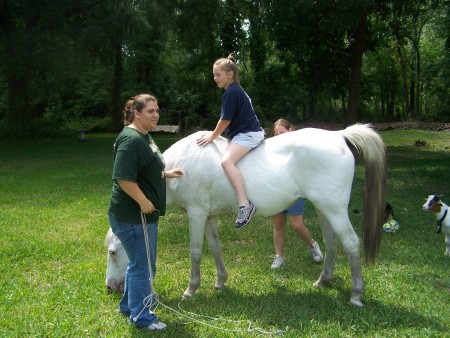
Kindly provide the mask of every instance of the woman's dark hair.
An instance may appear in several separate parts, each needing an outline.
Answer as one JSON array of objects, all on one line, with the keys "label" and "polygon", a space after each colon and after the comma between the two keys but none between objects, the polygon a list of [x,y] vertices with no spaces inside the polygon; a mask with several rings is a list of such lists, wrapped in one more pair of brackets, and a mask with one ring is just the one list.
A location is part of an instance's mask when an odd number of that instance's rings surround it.
[{"label": "woman's dark hair", "polygon": [[133,122],[134,118],[134,110],[141,112],[142,110],[149,101],[157,101],[156,97],[152,95],[148,94],[140,94],[133,97],[129,100],[127,102],[125,105],[124,110],[124,125],[129,125]]}]

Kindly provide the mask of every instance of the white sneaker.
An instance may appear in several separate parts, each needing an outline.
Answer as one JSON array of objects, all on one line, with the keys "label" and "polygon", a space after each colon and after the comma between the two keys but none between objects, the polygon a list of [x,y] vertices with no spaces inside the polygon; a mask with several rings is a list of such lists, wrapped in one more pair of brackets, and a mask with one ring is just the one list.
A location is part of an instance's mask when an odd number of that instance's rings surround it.
[{"label": "white sneaker", "polygon": [[160,321],[157,321],[153,323],[146,327],[147,330],[151,331],[164,330],[167,326],[166,324]]},{"label": "white sneaker", "polygon": [[276,255],[274,255],[273,258],[274,258],[273,262],[271,266],[272,269],[277,269],[281,267],[284,263],[284,258],[280,256]]},{"label": "white sneaker", "polygon": [[249,200],[249,202],[248,206],[240,206],[238,210],[238,216],[235,223],[235,227],[237,228],[241,228],[247,225],[250,221],[256,210],[256,208]]},{"label": "white sneaker", "polygon": [[309,249],[312,257],[315,262],[318,263],[319,263],[323,261],[323,255],[320,248],[318,243],[314,241],[312,245]]}]

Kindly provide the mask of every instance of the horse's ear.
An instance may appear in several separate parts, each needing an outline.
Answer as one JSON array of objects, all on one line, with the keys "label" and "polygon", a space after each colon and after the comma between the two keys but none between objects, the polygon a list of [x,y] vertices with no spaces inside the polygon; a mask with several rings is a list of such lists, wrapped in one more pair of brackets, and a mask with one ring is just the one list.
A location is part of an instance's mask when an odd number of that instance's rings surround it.
[{"label": "horse's ear", "polygon": [[434,195],[438,198],[440,198],[444,197],[444,195]]}]

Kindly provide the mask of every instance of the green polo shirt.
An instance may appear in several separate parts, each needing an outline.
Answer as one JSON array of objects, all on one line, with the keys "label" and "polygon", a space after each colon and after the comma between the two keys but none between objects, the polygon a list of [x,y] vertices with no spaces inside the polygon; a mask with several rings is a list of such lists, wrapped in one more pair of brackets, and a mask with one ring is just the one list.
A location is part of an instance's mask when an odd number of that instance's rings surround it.
[{"label": "green polo shirt", "polygon": [[124,180],[136,182],[145,195],[159,211],[146,216],[147,223],[156,222],[160,216],[165,215],[166,205],[166,189],[164,173],[165,164],[161,152],[149,134],[145,135],[130,127],[125,127],[117,137],[113,147],[113,154],[114,162],[112,178],[114,182],[113,185],[108,213],[118,220],[126,223],[141,224],[140,207],[136,202],[120,188],[116,180]]}]

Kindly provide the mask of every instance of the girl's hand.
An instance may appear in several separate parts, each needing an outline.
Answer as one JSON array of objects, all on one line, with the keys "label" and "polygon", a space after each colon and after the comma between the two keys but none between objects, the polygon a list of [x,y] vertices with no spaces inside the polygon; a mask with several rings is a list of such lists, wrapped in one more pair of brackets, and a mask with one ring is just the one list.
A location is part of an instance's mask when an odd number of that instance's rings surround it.
[{"label": "girl's hand", "polygon": [[207,134],[209,135],[204,135],[202,136],[196,141],[199,146],[206,146],[206,145],[214,140],[211,136],[213,135],[211,134]]}]

